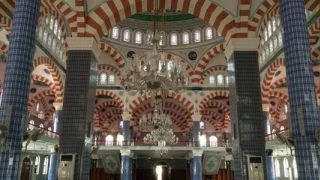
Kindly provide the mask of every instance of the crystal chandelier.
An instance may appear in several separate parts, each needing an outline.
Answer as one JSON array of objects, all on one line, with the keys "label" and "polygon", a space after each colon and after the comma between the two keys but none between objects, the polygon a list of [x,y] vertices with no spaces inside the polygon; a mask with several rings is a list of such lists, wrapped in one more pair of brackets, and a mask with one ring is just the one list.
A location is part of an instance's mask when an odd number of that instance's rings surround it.
[{"label": "crystal chandelier", "polygon": [[186,78],[185,71],[186,67],[184,63],[176,59],[172,60],[167,60],[164,55],[164,53],[158,52],[159,39],[162,39],[158,32],[158,23],[157,21],[159,18],[158,0],[156,0],[155,5],[153,25],[153,33],[150,37],[150,43],[148,43],[152,45],[152,51],[146,54],[144,59],[139,57],[135,55],[128,59],[120,77],[121,85],[127,90],[131,91],[132,95],[134,95],[139,92],[142,95],[147,95],[152,98],[158,95],[165,97],[165,91],[172,90],[180,94],[185,88],[186,84]]}]

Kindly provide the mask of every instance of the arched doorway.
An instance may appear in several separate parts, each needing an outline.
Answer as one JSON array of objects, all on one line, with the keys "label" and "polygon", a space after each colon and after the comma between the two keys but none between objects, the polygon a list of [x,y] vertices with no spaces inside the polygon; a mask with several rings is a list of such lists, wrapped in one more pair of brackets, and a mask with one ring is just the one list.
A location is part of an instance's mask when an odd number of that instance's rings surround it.
[{"label": "arched doorway", "polygon": [[19,179],[24,180],[29,180],[30,176],[31,160],[27,157],[26,157],[23,159],[21,173],[21,178]]}]

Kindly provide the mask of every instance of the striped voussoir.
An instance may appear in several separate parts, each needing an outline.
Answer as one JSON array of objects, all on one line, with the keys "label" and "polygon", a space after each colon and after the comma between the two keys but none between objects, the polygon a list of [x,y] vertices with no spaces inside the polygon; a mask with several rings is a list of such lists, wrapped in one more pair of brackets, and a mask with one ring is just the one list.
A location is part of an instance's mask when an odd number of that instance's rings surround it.
[{"label": "striped voussoir", "polygon": [[30,109],[38,102],[45,97],[50,95],[54,95],[53,91],[51,89],[48,89],[44,90],[31,97],[28,103],[28,109]]},{"label": "striped voussoir", "polygon": [[[127,0],[121,1],[115,0],[111,0],[102,4],[88,15],[87,19],[86,28],[86,36],[90,37],[94,37],[98,42],[104,34],[110,29],[118,23],[130,16],[139,12],[144,12],[153,10],[154,6],[154,1],[138,0],[133,0],[131,1]],[[159,1],[159,9],[173,9],[187,13],[192,14],[206,21],[216,29],[226,39],[226,43],[232,36],[232,31],[231,31],[234,27],[234,18],[226,11],[218,5],[208,0],[173,0],[169,1]]]},{"label": "striped voussoir", "polygon": [[5,28],[6,31],[10,33],[12,29],[12,23],[11,19],[1,14],[0,15],[0,27],[3,28],[1,27]]},{"label": "striped voussoir", "polygon": [[204,97],[202,101],[199,104],[199,109],[200,111],[204,109],[205,106],[212,98],[217,97],[224,97],[229,98],[229,91],[214,91]]},{"label": "striped voussoir", "polygon": [[272,84],[269,89],[268,95],[270,98],[270,94],[271,95],[273,90],[278,87],[282,85],[287,83],[287,78],[285,77],[283,77],[279,79],[272,83]]},{"label": "striped voussoir", "polygon": [[47,118],[49,117],[46,117],[46,115],[48,108],[46,101],[45,103],[45,98],[43,98],[39,100],[40,105],[41,103],[42,108],[42,112],[43,112],[45,116],[44,115],[45,119],[45,120],[49,120]]},{"label": "striped voussoir", "polygon": [[269,102],[269,95],[271,84],[271,83],[276,72],[279,67],[284,66],[284,58],[279,58],[275,60],[268,68],[263,79],[262,86],[262,103],[264,104],[268,104]]},{"label": "striped voussoir", "polygon": [[120,68],[124,66],[126,62],[125,61],[123,57],[122,58],[121,54],[116,51],[117,50],[110,45],[108,44],[101,43],[100,45],[100,49],[105,52],[112,57],[119,67]]},{"label": "striped voussoir", "polygon": [[112,92],[107,90],[97,89],[96,92],[96,96],[103,95],[109,96],[110,97],[114,99],[117,103],[119,108],[123,109],[124,108],[124,104],[122,99],[117,95]]},{"label": "striped voussoir", "polygon": [[9,48],[10,47],[2,42],[0,42],[0,52],[3,53],[7,53]]},{"label": "striped voussoir", "polygon": [[120,76],[121,72],[119,69],[111,65],[105,64],[100,64],[102,65],[98,65],[98,73],[105,72],[115,74],[116,76]]},{"label": "striped voussoir", "polygon": [[225,49],[225,43],[223,43],[216,46],[211,49],[206,53],[203,56],[198,63],[193,73],[193,75],[191,81],[193,83],[200,83],[201,80],[204,73],[204,71],[210,60],[220,53],[224,51]]},{"label": "striped voussoir", "polygon": [[33,62],[33,71],[37,66],[41,65],[45,65],[49,71],[52,77],[55,88],[52,90],[55,90],[56,102],[63,102],[63,97],[64,87],[61,75],[60,74],[58,67],[55,64],[51,59],[45,56],[42,56],[35,58]]},{"label": "striped voussoir", "polygon": [[204,71],[204,72],[201,79],[200,84],[203,84],[205,79],[210,75],[213,74],[222,73],[226,73],[227,71],[227,66],[219,65],[215,65],[217,66],[213,66]]}]

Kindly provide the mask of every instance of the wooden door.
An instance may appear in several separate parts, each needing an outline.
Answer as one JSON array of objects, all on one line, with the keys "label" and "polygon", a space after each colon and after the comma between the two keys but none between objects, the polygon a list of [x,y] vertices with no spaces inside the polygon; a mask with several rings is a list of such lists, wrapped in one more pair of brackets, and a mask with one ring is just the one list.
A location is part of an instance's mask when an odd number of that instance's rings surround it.
[{"label": "wooden door", "polygon": [[30,176],[31,161],[30,159],[26,157],[26,158],[23,159],[23,162],[21,172],[21,178],[19,179],[24,180],[29,180]]}]

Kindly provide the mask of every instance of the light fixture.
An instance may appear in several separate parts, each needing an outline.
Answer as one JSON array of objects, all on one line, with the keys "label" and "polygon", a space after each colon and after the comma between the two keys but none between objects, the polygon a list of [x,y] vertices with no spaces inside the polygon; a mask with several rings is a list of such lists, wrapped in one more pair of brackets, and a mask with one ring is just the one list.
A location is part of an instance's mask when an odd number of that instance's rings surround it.
[{"label": "light fixture", "polygon": [[167,60],[163,52],[158,52],[159,40],[161,37],[158,30],[158,23],[159,15],[158,0],[155,0],[155,6],[153,24],[153,34],[148,38],[149,42],[152,46],[152,51],[148,53],[142,58],[136,55],[132,55],[127,61],[122,71],[120,79],[122,85],[125,89],[130,91],[133,96],[137,93],[149,96],[153,98],[159,95],[165,98],[165,95],[168,90],[172,90],[180,94],[185,89],[186,83],[186,79],[185,70],[186,68],[185,63],[183,63],[176,58],[172,60]]}]

